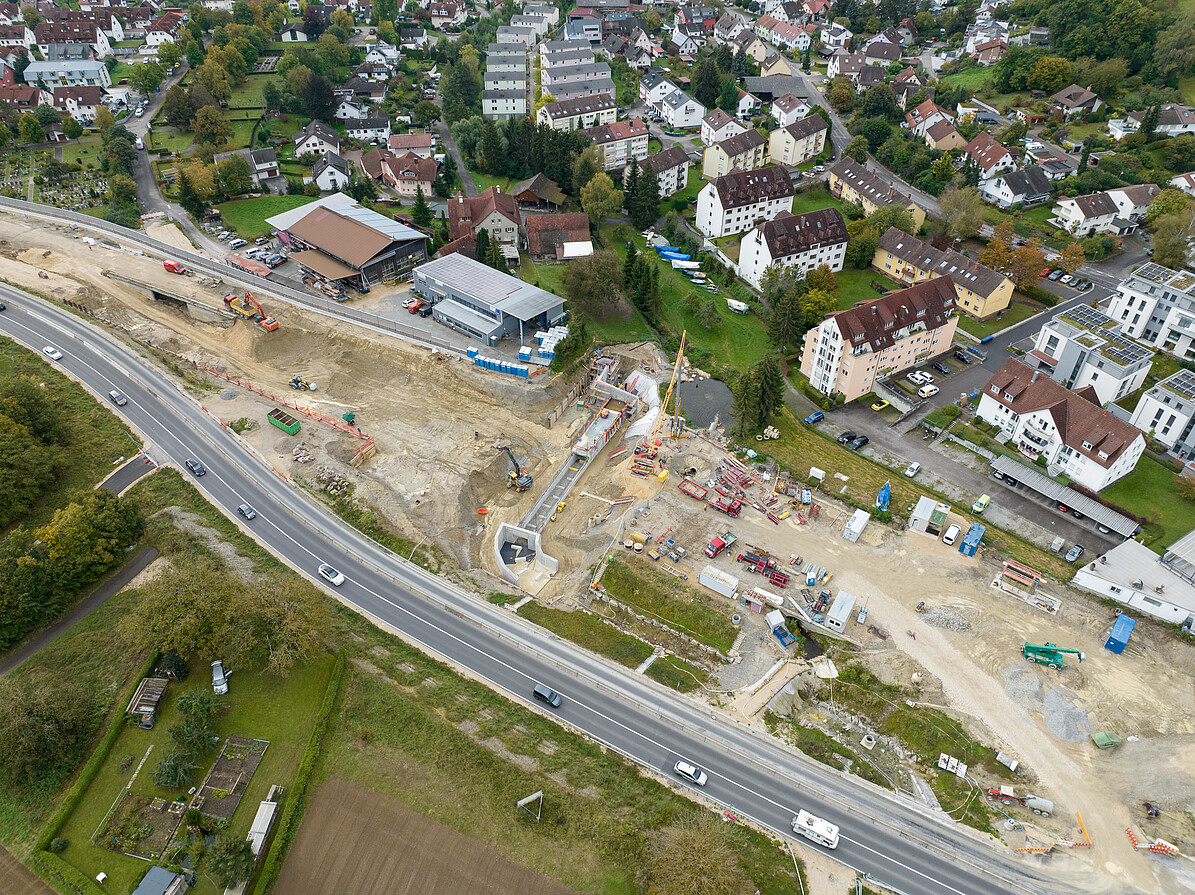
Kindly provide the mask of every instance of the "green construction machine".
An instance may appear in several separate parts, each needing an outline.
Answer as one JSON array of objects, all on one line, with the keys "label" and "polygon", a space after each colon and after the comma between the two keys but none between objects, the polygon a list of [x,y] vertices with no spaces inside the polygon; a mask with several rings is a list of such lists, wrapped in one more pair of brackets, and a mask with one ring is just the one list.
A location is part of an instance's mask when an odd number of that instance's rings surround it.
[{"label": "green construction machine", "polygon": [[1029,662],[1048,665],[1048,667],[1057,669],[1064,666],[1064,654],[1076,654],[1080,663],[1085,659],[1085,654],[1081,651],[1073,649],[1059,647],[1051,642],[1041,645],[1037,645],[1026,642],[1023,647],[1022,654]]}]

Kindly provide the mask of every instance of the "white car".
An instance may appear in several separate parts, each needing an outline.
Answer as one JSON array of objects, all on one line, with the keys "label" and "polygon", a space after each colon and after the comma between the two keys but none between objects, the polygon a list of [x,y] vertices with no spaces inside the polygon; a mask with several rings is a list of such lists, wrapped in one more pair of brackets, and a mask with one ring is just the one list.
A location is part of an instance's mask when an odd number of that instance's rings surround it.
[{"label": "white car", "polygon": [[919,462],[913,462],[904,470],[904,474],[906,477],[913,478],[920,472],[922,467]]},{"label": "white car", "polygon": [[59,360],[63,358],[63,353],[55,347],[51,345],[47,345],[42,349],[44,354],[54,360]]},{"label": "white car", "polygon": [[402,305],[404,309],[408,309],[412,305],[416,303],[419,299],[413,297],[409,297],[403,300]]},{"label": "white car", "polygon": [[237,238],[229,242],[229,248],[233,249],[237,249],[242,247],[248,244],[247,241],[242,238]]},{"label": "white car", "polygon": [[927,399],[939,393],[940,389],[934,385],[923,385],[918,391],[919,398]]},{"label": "white car", "polygon": [[679,776],[690,781],[699,786],[704,786],[707,781],[708,776],[704,770],[692,764],[682,761],[677,761],[674,767],[674,772]]},{"label": "white car", "polygon": [[950,546],[954,544],[961,532],[960,526],[956,524],[951,524],[945,532],[942,538],[942,541],[945,545]]},{"label": "white car", "polygon": [[345,576],[340,571],[323,562],[318,568],[318,574],[334,586],[340,586],[345,580]]},{"label": "white car", "polygon": [[921,371],[914,371],[906,375],[906,379],[914,384],[919,385],[929,384],[930,380],[926,377],[929,375]]},{"label": "white car", "polygon": [[138,107],[134,115],[139,118],[144,116],[144,108]]}]

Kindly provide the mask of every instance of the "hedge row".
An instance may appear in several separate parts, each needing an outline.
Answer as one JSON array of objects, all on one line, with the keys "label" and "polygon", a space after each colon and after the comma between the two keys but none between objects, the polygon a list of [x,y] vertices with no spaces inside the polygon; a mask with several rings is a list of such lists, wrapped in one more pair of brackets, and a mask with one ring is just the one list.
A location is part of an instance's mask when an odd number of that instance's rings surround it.
[{"label": "hedge row", "polygon": [[[104,895],[104,891],[86,875],[57,855],[48,850],[50,844],[77,806],[107,760],[117,739],[124,728],[124,712],[119,709],[121,701],[115,704],[116,714],[88,761],[56,811],[45,824],[36,843],[32,859],[39,870],[53,879],[57,887],[81,895]],[[155,652],[150,654],[134,681],[122,697],[123,704],[127,704],[141,680],[151,674],[157,663],[158,656]]]},{"label": "hedge row", "polygon": [[253,895],[266,895],[276,882],[289,847],[301,821],[305,804],[306,790],[322,748],[322,740],[327,730],[328,721],[338,694],[345,663],[345,654],[343,648],[339,653],[334,667],[310,737],[293,784],[287,798],[277,831],[269,850],[262,873],[253,891]]}]

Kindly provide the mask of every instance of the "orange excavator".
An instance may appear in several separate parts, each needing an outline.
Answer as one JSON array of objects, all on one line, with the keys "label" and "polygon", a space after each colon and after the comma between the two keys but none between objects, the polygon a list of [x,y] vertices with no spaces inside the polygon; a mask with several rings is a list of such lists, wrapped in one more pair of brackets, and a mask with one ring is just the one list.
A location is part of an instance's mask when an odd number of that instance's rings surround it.
[{"label": "orange excavator", "polygon": [[238,297],[234,292],[224,296],[224,303],[233,311],[248,320],[255,321],[267,331],[277,330],[279,324],[275,318],[267,316],[261,306],[247,289],[242,297]]}]

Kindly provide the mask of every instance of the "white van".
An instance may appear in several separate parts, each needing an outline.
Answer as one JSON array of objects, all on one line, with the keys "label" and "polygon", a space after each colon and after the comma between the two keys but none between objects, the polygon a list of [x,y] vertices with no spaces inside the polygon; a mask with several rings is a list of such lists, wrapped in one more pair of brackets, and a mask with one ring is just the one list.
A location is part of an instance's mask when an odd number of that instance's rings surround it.
[{"label": "white van", "polygon": [[920,398],[925,399],[929,398],[937,394],[940,390],[936,385],[924,385],[917,391]]},{"label": "white van", "polygon": [[952,524],[947,529],[943,535],[942,542],[946,545],[950,546],[954,544],[961,532],[961,527],[957,524]]}]

